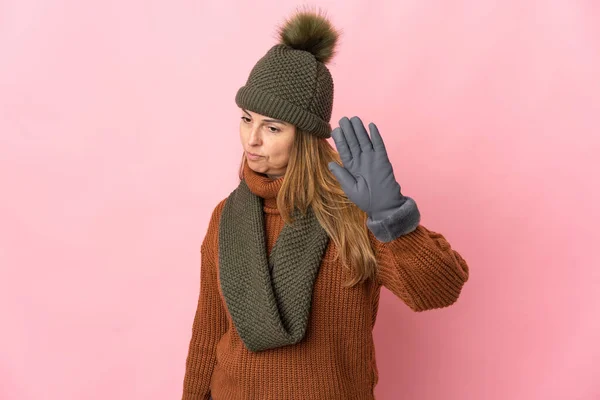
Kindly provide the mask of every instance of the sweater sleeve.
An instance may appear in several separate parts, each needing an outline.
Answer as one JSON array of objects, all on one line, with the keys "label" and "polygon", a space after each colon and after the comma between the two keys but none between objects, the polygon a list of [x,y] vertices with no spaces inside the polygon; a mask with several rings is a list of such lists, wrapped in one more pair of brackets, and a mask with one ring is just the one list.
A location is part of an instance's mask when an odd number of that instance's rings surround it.
[{"label": "sweater sleeve", "polygon": [[414,311],[422,311],[450,306],[457,301],[464,283],[469,279],[469,266],[457,251],[453,250],[447,240],[441,234],[431,231],[420,224],[410,233],[401,235],[387,242],[382,242],[369,230],[369,237],[376,250],[378,265],[377,278],[380,284],[384,286],[402,300]]},{"label": "sweater sleeve", "polygon": [[210,396],[210,384],[213,371],[216,361],[216,345],[227,329],[227,317],[218,290],[217,270],[218,220],[223,202],[216,207],[209,224],[208,231],[201,246],[200,292],[192,329],[192,333],[186,363],[186,368],[183,387],[183,400],[208,400]]}]

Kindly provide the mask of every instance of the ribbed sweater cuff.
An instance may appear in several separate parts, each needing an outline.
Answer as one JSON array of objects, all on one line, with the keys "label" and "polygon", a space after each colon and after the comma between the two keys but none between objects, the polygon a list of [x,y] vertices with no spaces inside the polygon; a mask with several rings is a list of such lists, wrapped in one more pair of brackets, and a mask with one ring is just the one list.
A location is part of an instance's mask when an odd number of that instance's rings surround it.
[{"label": "ribbed sweater cuff", "polygon": [[408,293],[413,303],[411,307],[417,311],[446,307],[456,302],[465,283],[468,279],[468,266],[461,256],[452,249],[449,244],[441,235],[427,230],[420,226],[414,231],[388,243],[382,244],[394,257],[396,271],[384,270],[380,271],[382,281],[392,282],[395,277],[401,277],[405,287],[409,288]]}]

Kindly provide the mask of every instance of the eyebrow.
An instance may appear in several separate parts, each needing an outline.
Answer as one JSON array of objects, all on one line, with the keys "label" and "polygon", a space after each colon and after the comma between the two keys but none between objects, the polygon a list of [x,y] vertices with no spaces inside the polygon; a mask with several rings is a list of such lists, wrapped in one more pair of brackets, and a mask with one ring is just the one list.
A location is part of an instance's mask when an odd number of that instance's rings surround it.
[{"label": "eyebrow", "polygon": [[[289,124],[281,120],[273,119],[263,119],[263,122],[272,123],[279,123],[287,126]],[[246,109],[242,109],[244,112],[250,116],[251,116],[247,110]]]}]

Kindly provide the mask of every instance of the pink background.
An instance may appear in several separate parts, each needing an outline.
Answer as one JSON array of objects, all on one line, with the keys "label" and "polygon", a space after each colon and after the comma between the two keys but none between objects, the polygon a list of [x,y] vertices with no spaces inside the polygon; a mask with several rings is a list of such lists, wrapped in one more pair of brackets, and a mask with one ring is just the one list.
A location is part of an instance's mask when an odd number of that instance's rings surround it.
[{"label": "pink background", "polygon": [[[68,1],[0,1],[0,398],[4,400],[179,399],[199,286],[199,248],[213,207],[235,188],[241,151],[234,95],[256,61],[275,43],[274,27],[300,3],[289,1],[250,2]],[[379,126],[403,191],[418,201],[426,227],[442,233],[470,264],[471,276],[458,303],[451,308],[416,314],[384,289],[375,334],[380,377],[377,400],[531,400],[591,400],[600,398],[600,271],[598,245],[600,82],[600,9],[595,1],[411,1],[325,1],[318,3],[344,32],[338,55],[330,65],[337,89],[332,123],[354,114]]]}]

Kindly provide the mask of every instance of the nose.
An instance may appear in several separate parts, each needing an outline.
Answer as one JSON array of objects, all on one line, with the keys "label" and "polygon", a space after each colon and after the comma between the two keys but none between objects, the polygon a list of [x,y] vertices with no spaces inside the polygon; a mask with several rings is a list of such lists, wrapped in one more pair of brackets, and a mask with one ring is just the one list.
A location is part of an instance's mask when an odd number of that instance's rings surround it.
[{"label": "nose", "polygon": [[256,146],[261,144],[261,140],[260,135],[259,126],[256,126],[251,128],[248,139],[248,144],[251,146]]}]

